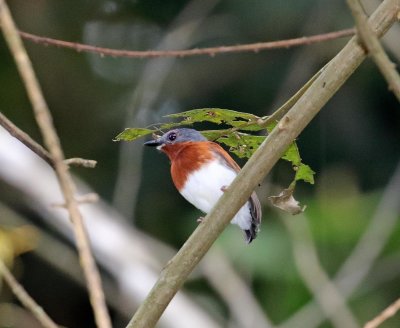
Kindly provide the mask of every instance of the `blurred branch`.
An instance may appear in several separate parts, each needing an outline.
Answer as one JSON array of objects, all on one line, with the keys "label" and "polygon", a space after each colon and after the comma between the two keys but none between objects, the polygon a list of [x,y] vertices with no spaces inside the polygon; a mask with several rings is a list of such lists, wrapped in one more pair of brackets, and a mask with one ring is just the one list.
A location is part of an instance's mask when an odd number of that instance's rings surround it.
[{"label": "blurred branch", "polygon": [[87,234],[79,207],[74,197],[75,187],[67,166],[64,162],[64,156],[59,139],[54,127],[51,114],[45,100],[38,81],[36,77],[30,60],[24,47],[8,7],[4,0],[0,0],[0,21],[4,36],[11,52],[13,56],[31,102],[36,119],[43,136],[44,142],[49,151],[50,155],[54,162],[54,169],[62,191],[76,237],[76,242],[80,257],[80,261],[88,284],[90,299],[94,312],[96,322],[99,328],[107,328],[111,327],[111,321],[108,314],[101,283],[100,276],[91,252]]},{"label": "blurred branch", "polygon": [[[283,81],[280,85],[278,90],[274,94],[274,99],[270,108],[275,108],[286,99],[290,90],[296,90],[303,82],[304,76],[308,76],[312,75],[317,65],[318,65],[320,56],[316,56],[315,48],[309,47],[304,47],[293,52],[284,74],[286,74]],[[337,13],[335,13],[337,3],[330,1],[328,2],[316,2],[315,4],[303,19],[304,24],[299,31],[300,34],[310,35],[317,25],[320,29],[327,29],[332,25]],[[322,49],[318,53],[323,56],[327,53]],[[325,13],[329,11],[331,13],[328,18]]]},{"label": "blurred branch", "polygon": [[243,328],[269,328],[273,327],[273,323],[265,314],[252,292],[250,288],[237,273],[227,258],[220,249],[215,247],[207,255],[202,262],[200,267],[205,277],[226,303],[229,307],[230,313],[237,323],[237,326]]},{"label": "blurred branch", "polygon": [[12,291],[19,300],[26,308],[30,310],[37,320],[46,328],[58,328],[58,325],[54,323],[54,322],[46,313],[30,296],[26,291],[18,282],[9,270],[1,258],[0,259],[0,277],[3,277],[4,279],[10,287]]},{"label": "blurred branch", "polygon": [[[396,169],[386,187],[369,225],[350,254],[340,268],[334,279],[335,284],[344,297],[349,298],[362,281],[367,275],[378,256],[391,235],[398,219],[398,215],[400,208],[400,204],[398,200],[398,196],[400,192],[400,161]],[[310,302],[278,327],[283,328],[288,328],[297,327],[300,321],[310,328],[319,326],[324,318],[315,302]]]},{"label": "blurred branch", "polygon": [[[85,281],[80,269],[78,257],[72,245],[67,244],[61,240],[53,236],[39,225],[34,227],[39,231],[40,238],[37,245],[33,250],[33,254],[38,256],[42,260],[61,273],[66,276],[81,288],[85,289]],[[110,306],[114,308],[116,312],[129,319],[131,309],[134,305],[131,299],[122,294],[120,288],[114,281],[118,281],[118,277],[114,277],[111,274],[103,279],[104,290],[107,296],[107,300]],[[18,213],[4,204],[0,202],[0,226],[15,227],[29,225],[33,223],[29,220],[29,215]],[[58,219],[53,217],[51,219],[56,220]]]},{"label": "blurred branch", "polygon": [[[2,113],[0,111],[0,125],[14,137],[17,139],[30,149],[49,164],[50,166],[55,167],[54,162],[51,156],[48,151],[35,141],[26,133],[19,128],[12,122]],[[93,160],[89,160],[80,158],[73,158],[64,160],[64,163],[68,165],[73,165],[80,166],[88,168],[93,168],[96,166],[97,162]]]},{"label": "blurred branch", "polygon": [[[368,19],[364,12],[359,0],[347,0],[348,5],[356,22],[357,34],[363,44],[366,48],[378,67],[382,74],[388,82],[389,88],[395,95],[400,103],[400,76],[396,70],[395,65],[389,58],[374,32],[368,23]],[[397,1],[397,8],[393,9],[397,11],[398,15],[400,15],[400,1]]]},{"label": "blurred branch", "polygon": [[87,168],[95,168],[97,164],[97,161],[93,160],[86,159],[80,158],[69,158],[64,160],[64,163],[67,165],[81,166]]},{"label": "blurred branch", "polygon": [[[76,198],[77,203],[82,204],[90,204],[99,201],[99,197],[97,193],[90,193],[77,197]],[[54,207],[65,208],[67,204],[63,203],[53,203],[52,206]]]},{"label": "blurred branch", "polygon": [[[174,257],[167,264],[153,288],[146,299],[139,308],[128,325],[129,328],[154,327],[167,306],[192,271],[243,204],[247,201],[254,189],[272,168],[289,145],[301,132],[361,63],[365,58],[365,52],[353,37],[348,43],[334,58],[326,67],[321,74],[298,101],[282,119],[280,124],[273,130],[249,160],[209,214],[205,218]],[[385,0],[371,18],[372,25],[377,29],[378,35],[382,35],[397,19],[396,5],[398,0]]]},{"label": "blurred branch", "polygon": [[40,36],[20,31],[19,32],[22,38],[26,39],[39,44],[50,45],[72,49],[81,52],[96,53],[105,56],[135,58],[177,57],[181,58],[186,57],[203,55],[214,56],[217,54],[231,53],[250,52],[256,53],[260,51],[273,49],[288,48],[296,46],[307,45],[315,43],[324,42],[340,38],[347,37],[354,35],[355,29],[345,29],[338,31],[310,36],[276,41],[247,44],[231,46],[223,46],[182,50],[161,50],[139,51],[113,49],[93,46],[84,44],[54,39]]},{"label": "blurred branch", "polygon": [[379,326],[385,321],[396,314],[400,309],[400,298],[393,303],[389,306],[377,316],[373,319],[365,324],[364,328],[375,328]]},{"label": "blurred branch", "polygon": [[[113,208],[101,198],[98,202],[80,207],[86,223],[93,250],[106,275],[102,278],[108,304],[117,311],[125,317],[127,322],[132,315],[132,311],[144,300],[148,292],[156,281],[160,271],[167,261],[175,254],[176,250],[154,238],[134,228]],[[0,128],[0,190],[8,190],[1,195],[6,202],[12,201],[14,208],[27,209],[24,213],[30,217],[37,217],[40,221],[39,226],[49,227],[57,236],[74,246],[75,240],[68,217],[68,212],[62,209],[53,208],[49,210],[49,203],[55,203],[62,197],[53,170],[30,151]],[[221,326],[214,317],[214,312],[210,312],[203,308],[187,293],[180,291],[159,322],[160,327],[179,328],[216,328]],[[41,257],[67,275],[71,274],[75,277],[79,277],[80,285],[85,287],[85,280],[74,252],[68,248],[69,252],[47,241],[42,234],[36,250]],[[77,188],[77,194],[88,194],[94,191],[76,176],[72,176]],[[3,212],[0,203],[0,224],[8,219],[12,226],[18,224],[16,218]]]},{"label": "blurred branch", "polygon": [[290,235],[293,246],[292,246],[295,262],[301,276],[306,285],[323,310],[326,315],[332,322],[335,327],[359,327],[358,323],[348,307],[346,305],[346,300],[325,272],[319,260],[313,238],[304,214],[295,219],[291,218],[284,218],[283,221]]},{"label": "blurred branch", "polygon": [[[137,125],[142,126],[149,125],[148,121],[157,101],[162,93],[162,89],[178,58],[170,57],[172,58],[154,58],[146,62],[138,83],[135,87],[133,94],[127,105],[126,116],[124,120],[124,127]],[[118,171],[113,198],[113,204],[128,220],[132,217],[136,205],[141,176],[143,147],[138,143],[131,144],[125,143],[120,143],[119,148]],[[204,23],[205,19],[220,1],[218,0],[191,0],[185,6],[171,24],[171,26],[157,46],[157,49],[183,49],[189,47],[194,34]]]},{"label": "blurred branch", "polygon": [[14,137],[20,141],[50,165],[53,166],[53,161],[48,151],[35,141],[26,133],[20,129],[13,123],[2,113],[0,111],[0,125]]}]

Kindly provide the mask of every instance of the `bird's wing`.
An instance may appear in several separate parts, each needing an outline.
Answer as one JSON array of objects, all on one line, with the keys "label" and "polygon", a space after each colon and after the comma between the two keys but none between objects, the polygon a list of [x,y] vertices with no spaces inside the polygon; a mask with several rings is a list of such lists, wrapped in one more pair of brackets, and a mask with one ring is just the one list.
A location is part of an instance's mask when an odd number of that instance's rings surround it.
[{"label": "bird's wing", "polygon": [[233,171],[238,172],[240,171],[240,167],[232,158],[221,146],[214,142],[209,141],[208,143],[211,151],[219,158],[221,162],[229,168],[235,170]]},{"label": "bird's wing", "polygon": [[[240,172],[240,167],[224,149],[216,143],[212,142],[208,142],[211,150],[225,165],[237,172]],[[252,223],[254,226],[255,233],[256,233],[261,222],[262,212],[260,203],[257,195],[254,191],[249,198],[250,208],[253,221]]]}]

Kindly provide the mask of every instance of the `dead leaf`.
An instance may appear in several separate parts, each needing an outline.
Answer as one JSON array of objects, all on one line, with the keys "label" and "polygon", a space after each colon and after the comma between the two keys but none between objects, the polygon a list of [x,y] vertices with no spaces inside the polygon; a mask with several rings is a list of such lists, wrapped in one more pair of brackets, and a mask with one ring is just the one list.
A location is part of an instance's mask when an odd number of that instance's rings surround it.
[{"label": "dead leaf", "polygon": [[289,187],[289,188],[283,190],[279,195],[275,196],[270,196],[269,199],[274,206],[280,208],[280,209],[293,215],[300,214],[298,213],[304,212],[306,206],[301,207],[299,203],[293,196],[294,189],[293,187]]}]

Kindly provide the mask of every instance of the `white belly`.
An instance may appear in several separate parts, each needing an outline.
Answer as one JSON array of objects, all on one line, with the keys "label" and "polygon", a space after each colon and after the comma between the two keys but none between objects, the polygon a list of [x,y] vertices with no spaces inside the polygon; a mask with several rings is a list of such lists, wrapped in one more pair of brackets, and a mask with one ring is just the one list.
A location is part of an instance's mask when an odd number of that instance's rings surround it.
[{"label": "white belly", "polygon": [[[236,176],[238,174],[234,171],[216,161],[211,161],[211,162],[202,166],[202,168],[189,175],[187,180],[184,186],[180,192],[184,198],[204,213],[209,213],[223,193],[221,188],[229,186]],[[250,229],[251,223],[251,217],[249,203],[247,202],[239,211],[232,220],[231,223],[236,224],[242,229],[246,230]]]}]

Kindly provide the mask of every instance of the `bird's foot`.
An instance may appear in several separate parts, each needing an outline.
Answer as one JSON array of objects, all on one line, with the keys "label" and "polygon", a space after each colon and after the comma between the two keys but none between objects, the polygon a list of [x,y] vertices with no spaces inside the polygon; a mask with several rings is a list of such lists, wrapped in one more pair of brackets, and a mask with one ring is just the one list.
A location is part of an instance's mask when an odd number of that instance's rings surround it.
[{"label": "bird's foot", "polygon": [[196,220],[197,222],[198,223],[202,223],[204,219],[204,217],[200,217]]},{"label": "bird's foot", "polygon": [[223,186],[219,189],[223,192],[225,192],[228,188],[228,186]]}]

